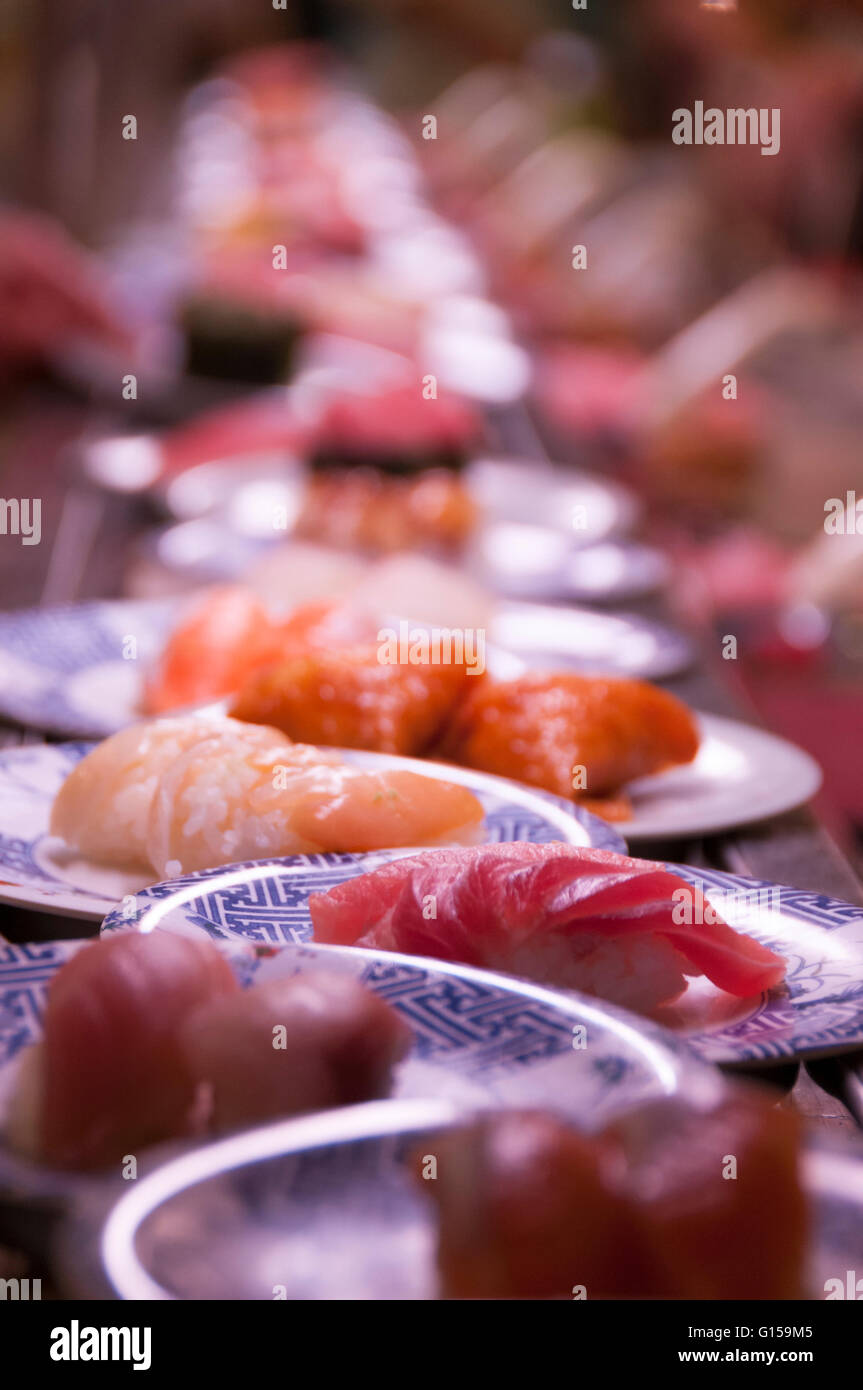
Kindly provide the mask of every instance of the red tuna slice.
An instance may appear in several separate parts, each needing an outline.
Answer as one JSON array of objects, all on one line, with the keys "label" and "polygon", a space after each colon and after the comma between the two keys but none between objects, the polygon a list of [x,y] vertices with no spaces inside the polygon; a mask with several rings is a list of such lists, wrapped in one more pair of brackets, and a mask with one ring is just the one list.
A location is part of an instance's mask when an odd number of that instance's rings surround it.
[{"label": "red tuna slice", "polygon": [[47,1162],[63,1167],[90,1168],[121,1163],[127,1154],[137,1154],[144,1145],[187,1133],[194,1102],[194,1085],[183,1064],[178,1042],[179,1026],[189,1012],[208,1001],[240,989],[230,967],[211,942],[158,931],[151,934],[130,933],[107,937],[83,948],[62,967],[51,983],[44,1020],[37,1142],[39,1154]]},{"label": "red tuna slice", "polygon": [[212,1088],[212,1126],[223,1131],[299,1113],[358,1103],[388,1094],[394,1066],[409,1052],[412,1033],[402,1018],[387,1002],[351,978],[320,971],[272,980],[228,997],[217,997],[195,1011],[182,1028],[181,1043],[186,1064],[193,1077]]},{"label": "red tuna slice", "polygon": [[481,432],[480,418],[473,406],[458,396],[445,396],[426,400],[413,382],[372,394],[346,393],[333,399],[325,410],[319,427],[318,448],[326,450],[349,449],[351,453],[381,450],[409,451],[438,448],[460,449],[469,446]]},{"label": "red tuna slice", "polygon": [[[309,899],[316,939],[326,942],[386,949],[502,969],[517,951],[519,974],[529,969],[522,946],[547,942],[551,936],[570,944],[573,960],[579,957],[579,932],[595,946],[596,934],[629,948],[634,941],[654,935],[671,944],[683,959],[684,973],[705,973],[716,986],[744,998],[778,984],[785,975],[785,962],[772,951],[721,921],[704,921],[706,902],[700,891],[666,869],[661,863],[634,859],[607,851],[560,844],[515,843],[436,851],[397,861]],[[553,984],[547,972],[548,952],[544,953],[542,978]],[[691,921],[675,921],[675,916],[688,916]]]}]

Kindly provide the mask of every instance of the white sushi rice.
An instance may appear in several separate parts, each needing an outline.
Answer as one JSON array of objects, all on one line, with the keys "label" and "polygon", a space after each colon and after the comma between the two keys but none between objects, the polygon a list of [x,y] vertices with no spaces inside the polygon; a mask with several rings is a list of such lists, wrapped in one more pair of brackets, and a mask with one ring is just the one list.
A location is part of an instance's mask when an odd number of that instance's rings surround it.
[{"label": "white sushi rice", "polygon": [[571,927],[565,932],[537,934],[511,951],[499,963],[489,962],[491,968],[598,997],[640,1013],[651,1013],[660,1005],[676,999],[687,986],[687,974],[692,974],[693,966],[668,941],[656,934],[608,934],[587,929],[575,931]]}]

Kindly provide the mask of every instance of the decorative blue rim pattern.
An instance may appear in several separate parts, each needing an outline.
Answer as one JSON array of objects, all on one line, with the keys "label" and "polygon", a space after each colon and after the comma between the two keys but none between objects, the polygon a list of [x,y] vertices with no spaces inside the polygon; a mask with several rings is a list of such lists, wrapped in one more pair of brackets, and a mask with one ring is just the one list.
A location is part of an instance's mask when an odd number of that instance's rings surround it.
[{"label": "decorative blue rim pattern", "polygon": [[91,602],[0,612],[0,716],[54,733],[99,738],[115,731],[135,717],[114,688],[113,675],[131,687],[143,665],[157,654],[169,629],[176,602],[167,601]]},{"label": "decorative blue rim pattern", "polygon": [[828,896],[773,883],[679,865],[669,865],[672,870],[701,887],[719,906],[739,896],[741,906],[732,923],[783,955],[788,965],[783,990],[765,995],[745,1018],[706,1032],[688,1034],[688,1040],[705,1060],[719,1062],[771,1063],[805,1055],[828,1054],[863,1045],[863,909]]}]

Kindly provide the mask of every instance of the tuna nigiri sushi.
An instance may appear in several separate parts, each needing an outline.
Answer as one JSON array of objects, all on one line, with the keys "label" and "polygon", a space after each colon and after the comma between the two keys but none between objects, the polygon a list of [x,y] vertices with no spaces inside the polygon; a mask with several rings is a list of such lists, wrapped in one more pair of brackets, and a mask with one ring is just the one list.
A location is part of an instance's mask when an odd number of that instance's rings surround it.
[{"label": "tuna nigiri sushi", "polygon": [[464,399],[449,394],[427,400],[414,382],[387,387],[376,394],[345,393],[332,399],[322,415],[312,461],[316,468],[339,468],[372,465],[394,472],[402,472],[424,467],[458,467],[464,462],[467,452],[482,434],[482,421],[475,409]]},{"label": "tuna nigiri sushi", "polygon": [[384,1096],[389,1092],[393,1066],[408,1053],[411,1037],[409,1027],[385,1001],[350,978],[322,971],[265,982],[244,992],[218,997],[202,1004],[182,1025],[180,1046],[187,1069],[211,1088],[211,1127],[222,1131],[306,1111],[362,1102]]},{"label": "tuna nigiri sushi", "polygon": [[314,852],[351,852],[420,844],[477,840],[484,814],[481,802],[465,787],[394,767],[375,772],[348,765],[334,752],[292,743],[278,730],[227,719],[188,718],[135,725],[101,743],[78,764],[58,792],[52,811],[51,832],[95,862],[149,867],[162,877],[249,859]]},{"label": "tuna nigiri sushi", "polygon": [[[809,1214],[798,1175],[799,1119],[753,1088],[735,1087],[707,1112],[668,1102],[643,1109],[597,1137],[580,1135],[549,1113],[512,1111],[486,1116],[434,1140],[436,1181],[422,1182],[422,1155],[416,1158],[418,1181],[438,1210],[438,1264],[443,1298],[538,1298],[795,1299],[803,1297]],[[734,1180],[729,1180],[729,1155],[735,1160]]]},{"label": "tuna nigiri sushi", "polygon": [[298,1113],[381,1097],[389,1091],[394,1066],[409,1051],[410,1029],[386,1002],[350,978],[319,972],[277,979],[241,991],[229,964],[209,940],[157,931],[110,936],[83,947],[57,972],[48,991],[43,1040],[24,1054],[6,1126],[6,1140],[23,1154],[55,1166],[84,1169],[121,1165],[147,1145],[172,1139],[191,1138]]},{"label": "tuna nigiri sushi", "polygon": [[101,939],[85,946],[56,973],[49,990],[42,1041],[26,1055],[7,1131],[14,1146],[52,1165],[80,1168],[117,1165],[139,1146],[190,1133],[196,1085],[179,1049],[178,1027],[197,1007],[240,989],[228,964],[209,940],[158,932],[153,935],[125,934]]},{"label": "tuna nigiri sushi", "polygon": [[657,862],[634,859],[608,851],[561,844],[508,843],[429,852],[396,861],[310,898],[309,907],[317,941],[374,948],[463,962],[589,993],[646,1014],[681,995],[688,976],[703,974],[722,990],[748,998],[781,983],[786,963],[766,947],[729,927],[707,906],[700,892]]},{"label": "tuna nigiri sushi", "polygon": [[668,693],[643,681],[618,678],[597,678],[566,672],[531,672],[510,681],[494,682],[487,679],[473,684],[455,716],[445,744],[446,755],[470,767],[515,778],[567,798],[582,800],[610,797],[630,781],[694,759],[700,742],[694,720],[686,705]]}]

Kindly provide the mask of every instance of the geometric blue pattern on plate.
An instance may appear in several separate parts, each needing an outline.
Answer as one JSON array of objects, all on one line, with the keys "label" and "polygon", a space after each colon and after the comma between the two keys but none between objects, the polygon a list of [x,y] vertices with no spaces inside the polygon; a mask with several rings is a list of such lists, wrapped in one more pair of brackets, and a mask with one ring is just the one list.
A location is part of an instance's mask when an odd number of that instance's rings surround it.
[{"label": "geometric blue pattern on plate", "polygon": [[[91,602],[0,613],[0,715],[53,733],[100,738],[134,719],[133,703],[143,665],[157,654],[177,610],[175,601]],[[124,644],[130,636],[136,643],[135,657],[124,656]]]},{"label": "geometric blue pattern on plate", "polygon": [[[706,1061],[731,1064],[778,1062],[796,1056],[863,1047],[863,909],[823,896],[713,871],[672,864],[669,869],[703,889],[729,923],[778,951],[787,962],[787,979],[784,985],[755,1000],[739,1001],[701,980],[694,982],[681,1005],[663,1010],[661,1019]],[[193,875],[143,891],[136,896],[133,919],[116,909],[106,916],[102,931],[163,926],[177,930],[201,930],[223,943],[231,940],[273,946],[310,940],[311,927],[306,908],[308,896],[375,866],[351,856],[332,856],[305,863],[274,861]],[[392,976],[392,989],[399,990],[399,975]]]},{"label": "geometric blue pattern on plate", "polygon": [[[139,672],[160,650],[176,609],[175,599],[146,602],[77,603],[0,613],[0,715],[58,734],[74,734],[80,738],[102,738],[132,720],[133,693],[139,686]],[[126,638],[135,638],[135,657],[123,656]]]},{"label": "geometric blue pattern on plate", "polygon": [[[727,915],[732,924],[783,955],[788,969],[782,989],[763,996],[746,1017],[710,1030],[709,1034],[688,1034],[688,1041],[709,1061],[744,1061],[754,1064],[784,1061],[793,1056],[828,1054],[863,1045],[863,908],[817,893],[712,871],[669,865],[676,872],[703,887],[719,906],[724,894],[740,894],[741,912]],[[759,910],[760,902],[775,901],[778,912]]]}]

